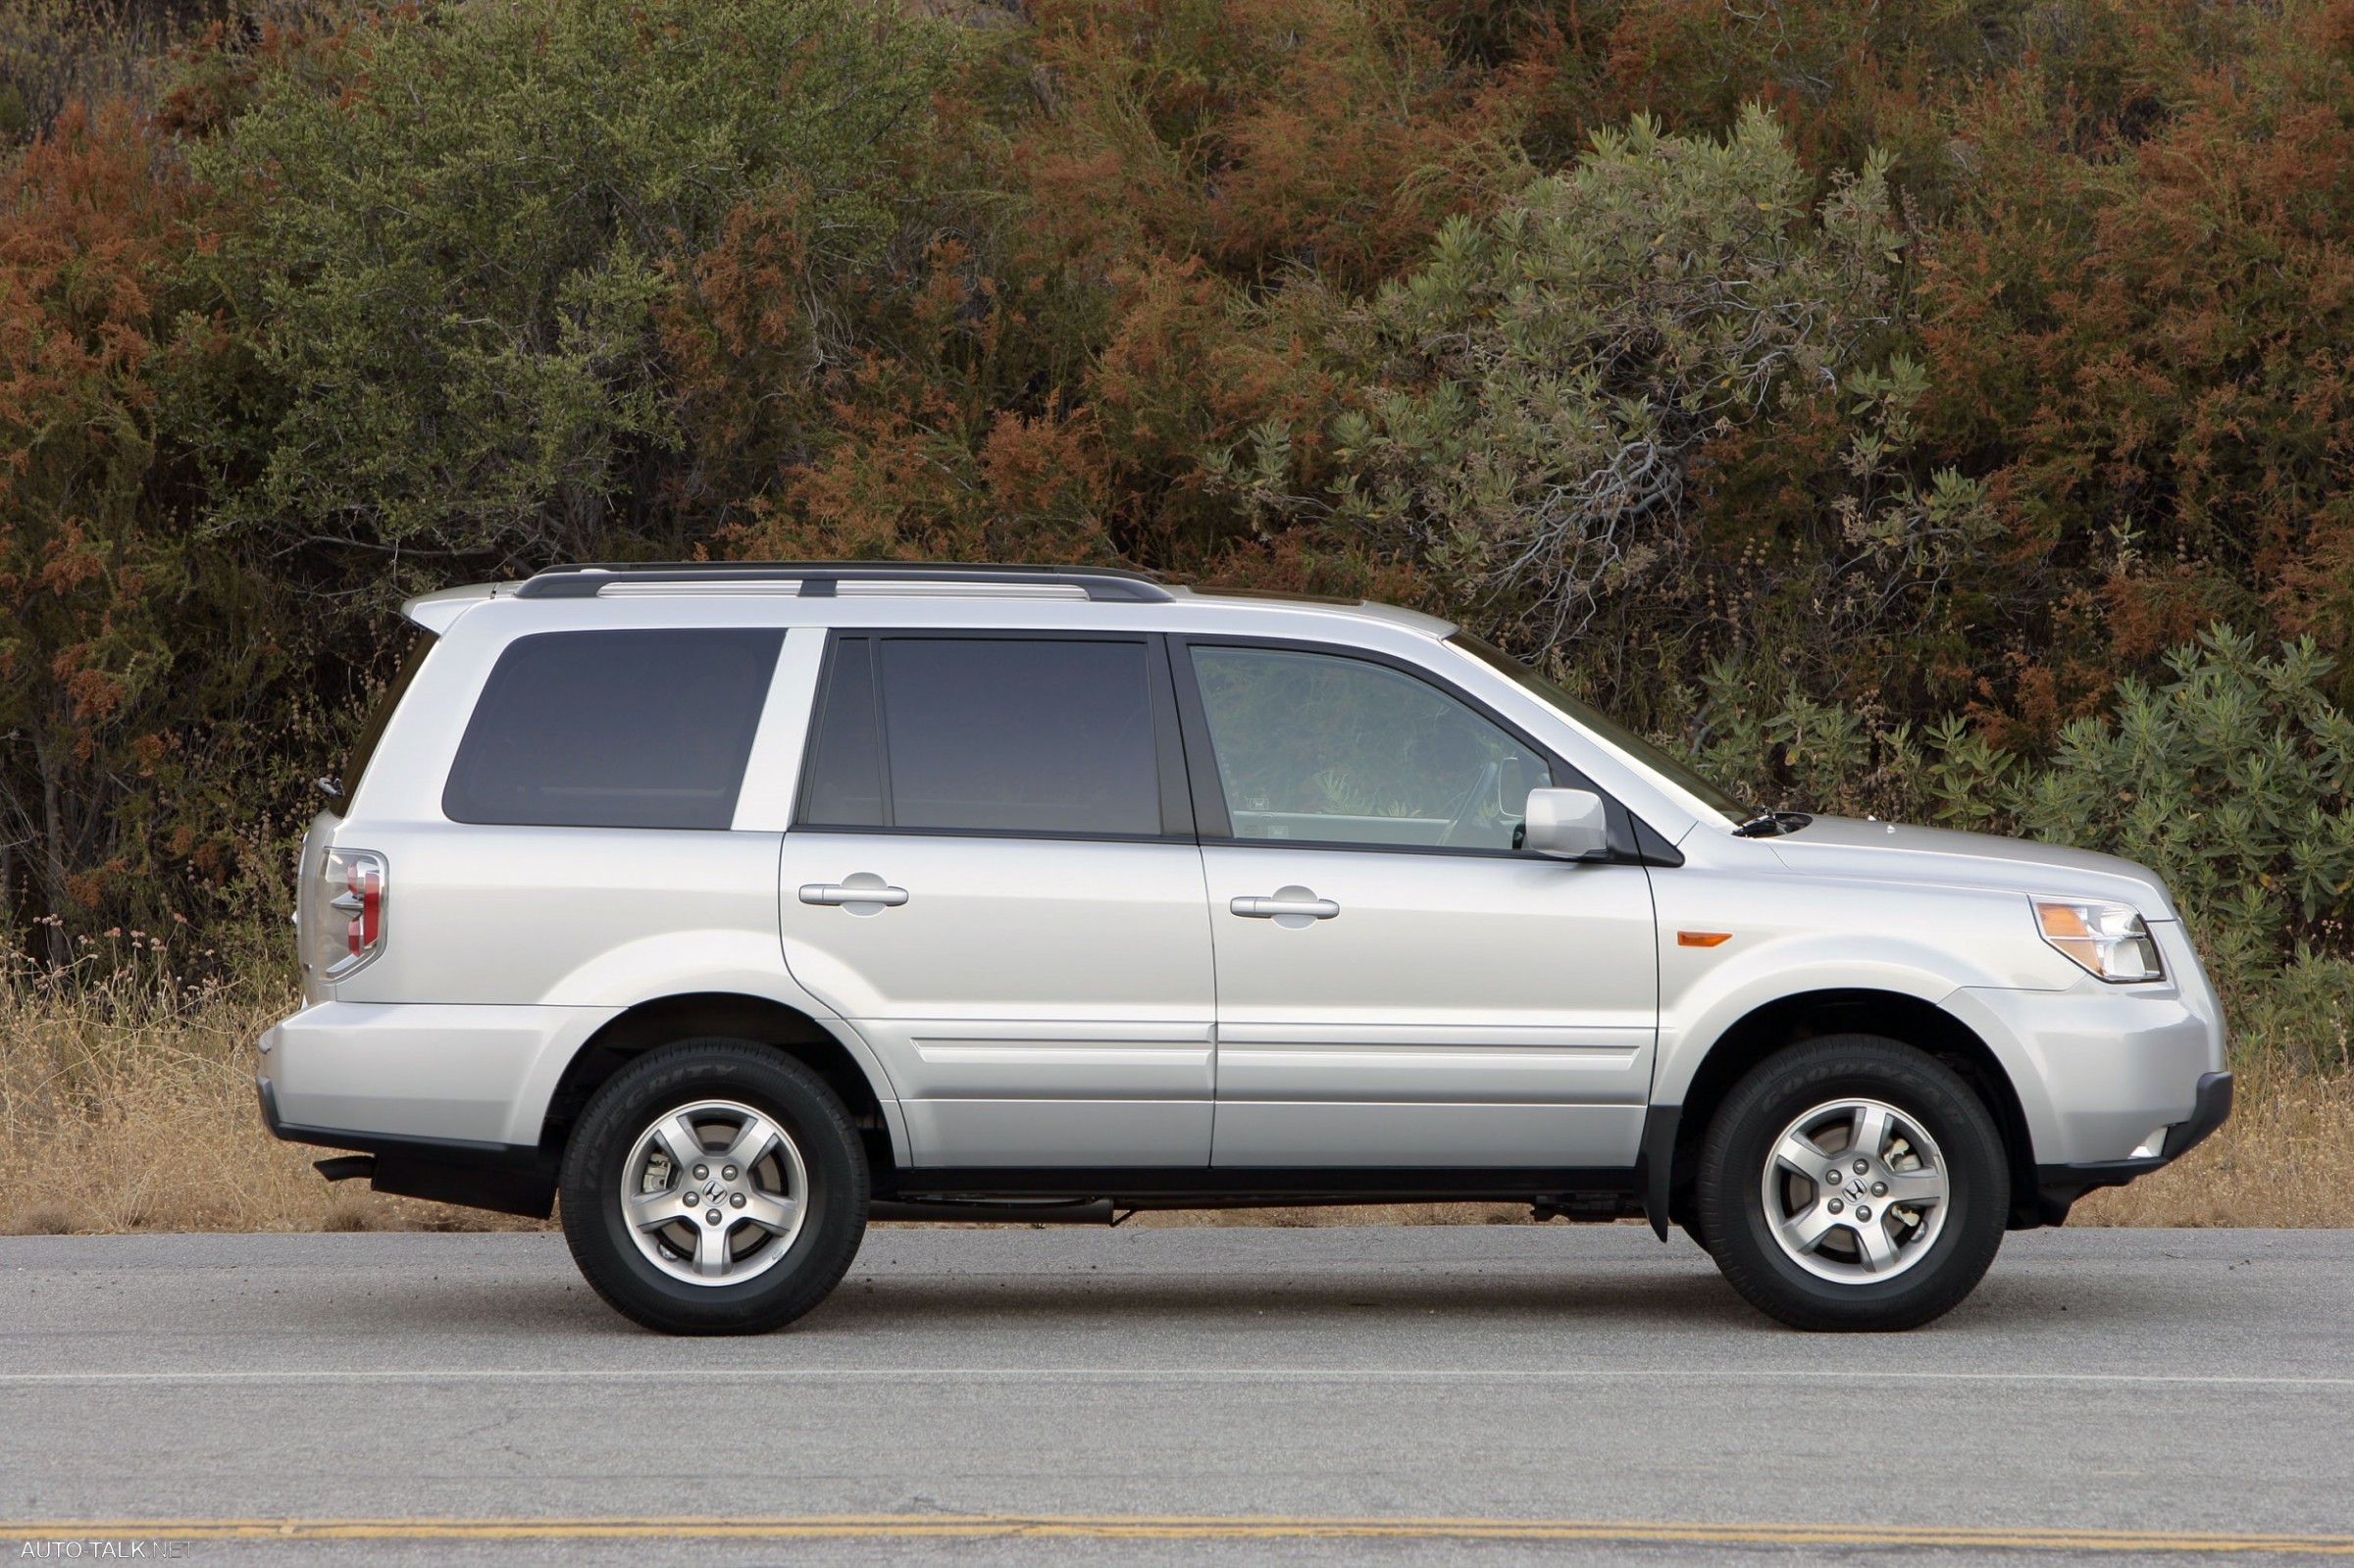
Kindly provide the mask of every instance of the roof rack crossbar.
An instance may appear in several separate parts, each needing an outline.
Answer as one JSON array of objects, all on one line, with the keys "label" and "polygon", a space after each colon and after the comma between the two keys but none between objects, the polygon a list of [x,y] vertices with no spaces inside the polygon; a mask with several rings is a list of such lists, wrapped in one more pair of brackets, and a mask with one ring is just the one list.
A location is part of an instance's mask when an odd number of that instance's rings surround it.
[{"label": "roof rack crossbar", "polygon": [[803,596],[832,596],[839,582],[907,581],[1027,584],[1063,582],[1081,587],[1091,600],[1120,602],[1170,602],[1172,594],[1147,575],[1122,569],[1090,567],[896,562],[684,562],[676,563],[588,563],[548,568],[525,582],[517,591],[519,598],[592,598],[609,582],[637,583],[798,581]]}]

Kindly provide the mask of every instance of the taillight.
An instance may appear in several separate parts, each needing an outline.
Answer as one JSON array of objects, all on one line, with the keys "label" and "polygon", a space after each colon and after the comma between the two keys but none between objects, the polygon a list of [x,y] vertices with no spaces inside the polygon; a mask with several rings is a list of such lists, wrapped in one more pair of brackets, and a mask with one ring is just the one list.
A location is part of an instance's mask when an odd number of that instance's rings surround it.
[{"label": "taillight", "polygon": [[383,856],[371,851],[332,848],[323,855],[320,870],[323,917],[311,938],[314,964],[324,979],[334,981],[347,976],[382,950],[384,938],[384,907],[387,868]]}]

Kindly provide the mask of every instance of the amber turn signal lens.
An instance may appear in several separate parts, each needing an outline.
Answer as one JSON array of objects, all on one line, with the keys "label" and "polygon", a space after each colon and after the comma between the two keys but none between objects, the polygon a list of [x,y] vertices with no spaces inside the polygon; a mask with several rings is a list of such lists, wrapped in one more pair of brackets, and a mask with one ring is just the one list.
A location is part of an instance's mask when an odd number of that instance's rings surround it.
[{"label": "amber turn signal lens", "polygon": [[1677,935],[1678,944],[1682,946],[1709,948],[1715,947],[1730,939],[1732,933],[1679,931]]},{"label": "amber turn signal lens", "polygon": [[2086,920],[2084,911],[2078,905],[2060,903],[2038,903],[2037,910],[2043,934],[2048,937],[2059,939],[2073,938],[2089,939],[2096,936]]}]

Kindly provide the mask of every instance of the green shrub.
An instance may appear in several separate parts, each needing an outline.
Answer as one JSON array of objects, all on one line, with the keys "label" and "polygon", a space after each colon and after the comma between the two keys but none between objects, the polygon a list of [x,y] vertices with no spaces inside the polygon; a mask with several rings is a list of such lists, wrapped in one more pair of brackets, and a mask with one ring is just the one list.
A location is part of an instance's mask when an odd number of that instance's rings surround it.
[{"label": "green shrub", "polygon": [[1727,663],[1713,669],[1690,745],[1699,763],[1744,796],[1827,811],[1911,818],[2117,853],[2151,867],[2167,881],[2221,977],[2233,984],[2277,968],[2288,945],[2334,960],[2354,953],[2354,720],[2323,695],[2334,664],[2305,638],[2264,658],[2251,637],[2218,626],[2165,657],[2170,679],[2153,685],[2129,680],[2121,684],[2110,716],[2070,722],[2048,759],[2023,759],[1996,748],[1957,718],[1917,731],[1822,703]]},{"label": "green shrub", "polygon": [[917,117],[936,78],[945,31],[844,0],[518,0],[517,4],[437,6],[367,19],[314,54],[264,58],[243,110],[192,157],[200,177],[244,199],[247,221],[230,228],[213,266],[223,314],[253,349],[184,430],[225,481],[220,520],[289,542],[474,557],[474,567],[588,554],[610,534],[615,508],[649,508],[682,432],[669,382],[660,310],[747,202],[791,215],[793,268],[772,282],[782,308],[823,317],[827,280],[875,255],[897,228],[885,180],[892,137]]},{"label": "green shrub", "polygon": [[2226,993],[2234,1060],[2246,1064],[2329,1075],[2354,1073],[2354,962],[2302,949],[2277,972]]},{"label": "green shrub", "polygon": [[1525,648],[1553,650],[1588,628],[1603,605],[1673,583],[1694,556],[1692,464],[1707,442],[1805,400],[1831,399],[1846,422],[1841,493],[1826,498],[1826,526],[1857,568],[1916,577],[1973,545],[1979,487],[1949,472],[1917,488],[1897,465],[1916,440],[1911,412],[1927,383],[1911,358],[1882,352],[1898,314],[1898,263],[1905,245],[1882,157],[1833,178],[1823,201],[1773,116],[1753,104],[1725,139],[1670,134],[1647,118],[1602,132],[1572,169],[1532,183],[1490,220],[1450,220],[1421,267],[1342,315],[1334,350],[1356,368],[1356,390],[1326,432],[1338,473],[1325,496],[1289,496],[1290,431],[1262,428],[1248,458],[1213,454],[1211,470],[1268,511],[1325,515],[1336,528],[1413,564],[1448,611]]}]

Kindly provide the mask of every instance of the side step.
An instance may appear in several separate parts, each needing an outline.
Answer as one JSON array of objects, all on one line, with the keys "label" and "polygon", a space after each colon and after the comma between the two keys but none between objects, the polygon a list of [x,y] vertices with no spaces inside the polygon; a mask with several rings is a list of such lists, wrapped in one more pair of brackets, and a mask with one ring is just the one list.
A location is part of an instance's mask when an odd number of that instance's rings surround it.
[{"label": "side step", "polygon": [[893,1199],[873,1201],[868,1208],[870,1221],[969,1222],[1110,1226],[1114,1221],[1113,1205],[1109,1199],[1077,1200],[1053,1199],[1025,1201],[1019,1200]]}]

